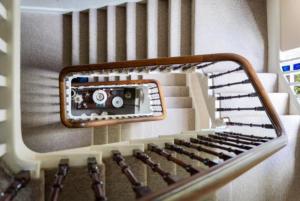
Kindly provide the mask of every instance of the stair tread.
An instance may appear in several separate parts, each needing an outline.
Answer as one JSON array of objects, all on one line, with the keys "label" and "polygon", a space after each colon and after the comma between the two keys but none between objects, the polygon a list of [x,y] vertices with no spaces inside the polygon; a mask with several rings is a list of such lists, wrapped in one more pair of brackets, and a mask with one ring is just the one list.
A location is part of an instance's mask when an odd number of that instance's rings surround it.
[{"label": "stair tread", "polygon": [[[104,159],[105,170],[105,175],[106,183],[105,188],[108,200],[116,201],[120,200],[120,197],[126,198],[126,200],[135,200],[135,193],[133,192],[131,184],[128,179],[122,171],[121,169],[112,158],[106,158],[108,159]],[[124,156],[126,164],[130,167],[130,168],[138,180],[144,184],[146,183],[146,168],[144,164],[138,160],[133,156]]]},{"label": "stair tread", "polygon": [[[87,167],[71,167],[70,170],[63,183],[64,186],[62,191],[59,196],[61,200],[68,200],[79,201],[84,200],[91,201],[95,199],[93,190],[91,188],[91,184],[92,182],[89,176],[88,172]],[[54,169],[46,169],[45,172],[45,190],[46,194],[45,197],[49,199],[51,191],[51,187],[53,184],[54,180],[57,169],[56,168]]]}]

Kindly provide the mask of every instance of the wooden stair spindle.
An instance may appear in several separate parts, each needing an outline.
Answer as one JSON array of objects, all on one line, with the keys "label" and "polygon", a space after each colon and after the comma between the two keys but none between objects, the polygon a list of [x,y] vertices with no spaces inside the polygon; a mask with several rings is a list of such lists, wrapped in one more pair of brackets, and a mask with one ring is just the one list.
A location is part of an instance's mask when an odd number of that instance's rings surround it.
[{"label": "wooden stair spindle", "polygon": [[223,141],[225,140],[219,140],[212,138],[199,135],[198,134],[197,138],[202,140],[210,142],[214,142],[220,144],[226,145],[239,148],[241,149],[248,150],[252,149],[252,147],[244,145],[239,145],[234,143]]},{"label": "wooden stair spindle", "polygon": [[248,139],[253,141],[268,142],[266,141],[274,139],[273,137],[269,137],[265,136],[265,137],[262,136],[248,135],[243,134],[234,132],[224,132],[222,133],[218,133],[218,134],[231,136],[234,137],[238,137],[242,139]]},{"label": "wooden stair spindle", "polygon": [[183,66],[181,70],[184,72],[195,67],[200,66],[197,64],[191,64],[189,65],[184,67]]},{"label": "wooden stair spindle", "polygon": [[192,159],[197,160],[201,162],[205,165],[209,167],[213,167],[213,166],[217,165],[217,163],[206,158],[202,158],[202,157],[197,155],[194,153],[184,150],[183,148],[176,145],[170,143],[166,143],[165,145],[166,149],[168,149],[176,152],[177,153],[185,155]]},{"label": "wooden stair spindle", "polygon": [[69,160],[67,159],[61,159],[59,163],[57,172],[55,176],[55,179],[52,186],[51,191],[50,197],[50,201],[58,201],[59,195],[63,188],[63,182],[69,171]]},{"label": "wooden stair spindle", "polygon": [[226,125],[229,126],[243,126],[254,127],[258,127],[268,129],[274,129],[274,128],[272,124],[257,124],[249,123],[233,122],[226,122]]},{"label": "wooden stair spindle", "polygon": [[213,78],[222,76],[228,74],[239,71],[243,70],[243,67],[241,66],[238,67],[232,70],[227,71],[222,73],[210,75],[209,78]]},{"label": "wooden stair spindle", "polygon": [[256,97],[258,96],[257,93],[254,92],[254,93],[245,94],[241,95],[225,96],[221,96],[215,98],[218,100],[225,100],[232,99],[243,98],[247,98]]},{"label": "wooden stair spindle", "polygon": [[146,186],[145,186],[139,181],[126,163],[124,158],[120,152],[116,150],[114,150],[113,152],[112,150],[113,159],[119,166],[130,182],[131,182],[133,191],[135,192],[136,196],[137,199],[145,196],[152,192],[150,188]]},{"label": "wooden stair spindle", "polygon": [[181,160],[178,159],[171,155],[173,154],[169,153],[163,149],[159,148],[157,145],[150,143],[152,144],[148,144],[148,149],[153,152],[154,152],[159,155],[162,156],[168,160],[173,162],[185,169],[188,172],[192,175],[196,174],[200,172],[199,170],[193,167],[192,166],[192,165],[186,163]]},{"label": "wooden stair spindle", "polygon": [[264,111],[264,107],[247,107],[243,108],[237,107],[235,108],[216,108],[216,111],[220,112],[229,111]]},{"label": "wooden stair spindle", "polygon": [[218,62],[208,62],[208,63],[196,65],[198,66],[195,68],[200,69],[206,68],[217,63]]},{"label": "wooden stair spindle", "polygon": [[242,144],[249,145],[258,146],[262,144],[260,143],[251,141],[247,141],[239,139],[226,137],[227,136],[214,135],[210,134],[209,137],[214,138],[212,139],[223,140],[236,143],[238,144]]},{"label": "wooden stair spindle", "polygon": [[140,150],[137,149],[133,151],[134,156],[141,161],[147,165],[153,170],[151,171],[158,173],[168,185],[170,185],[175,183],[180,179],[175,176],[176,175],[171,175],[171,173],[169,173],[163,170],[158,163],[156,163],[153,161],[151,159],[148,155]]},{"label": "wooden stair spindle", "polygon": [[103,186],[103,182],[100,177],[100,171],[97,163],[96,158],[92,157],[90,158],[88,158],[88,169],[90,177],[92,180],[92,188],[95,194],[95,200],[98,201],[107,201],[107,198],[106,198]]},{"label": "wooden stair spindle", "polygon": [[225,132],[216,132],[213,134],[223,137],[228,137],[238,139],[247,141],[254,142],[264,143],[268,141],[269,140],[262,139],[258,139],[249,137],[245,137],[241,136],[228,134]]},{"label": "wooden stair spindle", "polygon": [[251,83],[249,79],[247,79],[242,81],[236,82],[225,84],[210,86],[209,89],[214,89],[226,87],[237,85],[243,84],[247,84]]},{"label": "wooden stair spindle", "polygon": [[190,64],[181,64],[179,65],[173,66],[172,70],[174,71],[188,67],[190,67]]},{"label": "wooden stair spindle", "polygon": [[20,171],[14,178],[12,182],[4,192],[0,194],[0,201],[12,201],[20,190],[25,187],[29,183],[30,179],[30,172],[28,171]]},{"label": "wooden stair spindle", "polygon": [[176,140],[175,138],[174,143],[178,145],[183,145],[183,146],[197,150],[201,152],[201,151],[212,155],[216,156],[225,161],[226,160],[231,159],[232,157],[228,155],[221,152],[217,152],[213,150],[204,148],[203,146],[193,144],[189,142],[183,140],[177,139]]},{"label": "wooden stair spindle", "polygon": [[238,155],[244,152],[244,151],[236,149],[229,147],[224,146],[209,142],[210,141],[205,141],[198,139],[194,138],[190,138],[190,142],[204,145],[209,147],[221,149],[226,151],[231,152],[237,155]]}]

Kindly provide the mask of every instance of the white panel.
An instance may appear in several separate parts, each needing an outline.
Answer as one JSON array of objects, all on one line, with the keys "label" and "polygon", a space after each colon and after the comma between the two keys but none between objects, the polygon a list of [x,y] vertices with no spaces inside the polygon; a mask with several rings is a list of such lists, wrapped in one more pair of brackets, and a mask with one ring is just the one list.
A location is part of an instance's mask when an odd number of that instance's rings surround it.
[{"label": "white panel", "polygon": [[89,12],[89,62],[93,64],[97,63],[97,9],[90,9]]},{"label": "white panel", "polygon": [[108,62],[112,62],[116,60],[116,7],[114,6],[108,6],[107,9],[107,60]]},{"label": "white panel", "polygon": [[7,149],[6,150],[6,145],[4,144],[0,144],[0,157],[1,157],[5,154]]},{"label": "white panel", "polygon": [[193,43],[192,52],[194,54],[200,54],[201,46],[200,34],[201,20],[203,19],[198,19],[200,18],[196,16],[199,16],[198,12],[200,12],[201,1],[199,0],[193,0],[193,9],[192,16],[193,14],[192,21],[192,45]]},{"label": "white panel", "polygon": [[147,49],[148,47],[147,53],[147,57],[150,58],[156,58],[158,54],[157,37],[158,39],[158,21],[157,23],[158,17],[158,0],[148,0],[147,13],[147,28],[148,44]]},{"label": "white panel", "polygon": [[132,60],[136,59],[136,3],[132,3],[131,1],[131,3],[127,3],[126,8],[126,27],[126,37],[127,56],[127,60]]},{"label": "white panel", "polygon": [[80,63],[80,18],[80,13],[78,12],[73,12],[72,15],[72,65],[79,65]]},{"label": "white panel", "polygon": [[7,81],[5,77],[1,75],[0,76],[0,87],[7,86]]},{"label": "white panel", "polygon": [[0,20],[2,18],[3,19],[7,19],[7,13],[5,8],[1,2],[0,3]]},{"label": "white panel", "polygon": [[0,38],[0,53],[7,53],[7,43]]},{"label": "white panel", "polygon": [[180,52],[181,30],[181,0],[173,0],[169,1],[169,27],[169,56],[180,56]]},{"label": "white panel", "polygon": [[2,122],[6,120],[7,119],[7,115],[6,110],[1,109],[0,112],[0,122]]}]

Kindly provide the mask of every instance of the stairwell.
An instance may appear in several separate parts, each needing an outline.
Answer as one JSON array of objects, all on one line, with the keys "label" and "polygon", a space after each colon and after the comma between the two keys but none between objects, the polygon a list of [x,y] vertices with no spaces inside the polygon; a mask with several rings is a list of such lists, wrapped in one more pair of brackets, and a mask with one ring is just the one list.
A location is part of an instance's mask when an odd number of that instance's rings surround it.
[{"label": "stairwell", "polygon": [[[254,57],[265,51],[266,36],[262,36],[258,41],[263,40],[264,45],[255,46],[257,42],[253,35],[248,35],[253,41],[251,49],[239,46],[242,42],[236,41],[229,47],[224,40],[217,44],[211,43],[212,39],[222,35],[233,35],[224,33],[221,26],[216,30],[210,30],[217,26],[196,19],[206,16],[212,16],[210,7],[221,13],[216,21],[220,24],[220,18],[228,17],[224,11],[220,10],[222,5],[212,4],[202,1],[195,3],[188,1],[149,0],[140,2],[73,12],[62,15],[33,13],[23,13],[22,38],[23,42],[22,57],[22,100],[23,136],[26,143],[31,149],[41,152],[45,152],[85,146],[92,144],[97,145],[111,143],[118,143],[114,146],[127,146],[129,140],[133,140],[131,144],[147,144],[147,138],[165,136],[163,143],[174,134],[179,134],[184,131],[195,130],[195,110],[187,75],[183,74],[172,74],[168,75],[150,74],[108,77],[99,77],[99,80],[157,79],[162,83],[168,109],[168,119],[158,122],[149,122],[126,124],[89,129],[67,129],[60,122],[59,116],[58,81],[58,73],[64,65],[71,65],[129,60],[206,53],[212,51],[235,51],[244,53],[254,63],[259,76],[270,96],[287,129],[296,135],[298,131],[298,116],[289,115],[288,94],[284,93],[278,93],[277,74],[265,73],[267,66],[265,57]],[[103,166],[105,183],[110,184],[118,183],[118,186],[106,185],[105,189],[109,200],[118,200],[125,197],[129,200],[134,200],[134,193],[129,191],[130,185],[115,163],[112,159],[106,159]],[[62,200],[94,200],[93,194],[88,183],[89,179],[87,169],[82,167],[78,167],[72,171],[65,182],[66,186],[62,195]],[[235,192],[238,186],[246,183],[252,186],[251,193],[259,188],[248,182],[249,175],[256,173],[266,174],[262,167],[269,166],[267,162],[239,178],[204,200],[245,200],[240,196],[252,194],[248,192]],[[132,156],[126,156],[126,161],[132,168],[139,179],[154,190],[163,188],[166,184],[146,166]],[[260,28],[264,26],[262,10],[263,4],[258,1],[252,1],[247,9],[247,3],[243,2],[235,7],[238,16],[242,16],[245,21],[249,20],[249,11],[255,12],[255,20]],[[264,117],[257,112],[245,112],[241,118],[241,113],[229,112],[222,112],[222,115],[243,121],[264,122]],[[166,169],[171,173],[184,177],[188,175],[181,167],[167,163],[154,153],[148,153],[154,160],[160,162],[162,168]],[[254,98],[252,102],[233,102],[229,100],[222,101],[222,107],[255,107],[258,100]],[[220,96],[228,96],[250,92],[246,87],[229,87],[226,91],[222,90]],[[54,170],[45,170],[45,192],[50,192]],[[241,74],[235,73],[224,79],[214,79],[215,85],[241,79]],[[218,34],[208,38],[202,37],[206,31]],[[227,25],[231,28],[235,28],[234,23],[225,21],[223,29]],[[192,161],[196,168],[204,168],[199,162]],[[179,158],[188,162],[189,158],[174,154]],[[228,1],[224,8],[229,8],[234,5]],[[54,33],[58,33],[54,41],[49,40]],[[212,72],[224,72],[224,66]],[[257,200],[257,197],[248,196],[248,200]],[[80,182],[74,181],[75,175],[80,177]],[[233,131],[240,132],[239,128],[231,127]],[[243,128],[243,132],[253,132],[253,129],[248,131]],[[38,56],[33,57],[35,52],[39,52]],[[185,133],[186,139],[191,136]],[[258,51],[253,53],[252,48]],[[247,15],[242,14],[246,10]],[[234,36],[228,38],[233,40]],[[180,19],[180,23],[175,21]]]}]

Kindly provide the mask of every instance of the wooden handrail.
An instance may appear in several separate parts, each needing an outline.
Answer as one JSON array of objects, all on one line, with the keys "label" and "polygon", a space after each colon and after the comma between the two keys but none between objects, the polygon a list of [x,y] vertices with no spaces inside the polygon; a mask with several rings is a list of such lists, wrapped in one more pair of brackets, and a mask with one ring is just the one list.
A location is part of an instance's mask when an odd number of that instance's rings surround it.
[{"label": "wooden handrail", "polygon": [[[269,117],[275,128],[278,137],[284,133],[282,125],[278,115],[273,106],[267,94],[254,69],[250,63],[247,59],[239,55],[230,53],[221,53],[219,54],[213,54],[203,55],[189,56],[166,58],[140,60],[117,62],[106,63],[100,64],[94,64],[73,66],[65,67],[60,73],[59,79],[60,95],[60,102],[63,103],[64,101],[65,82],[64,78],[70,73],[79,72],[93,71],[97,71],[105,69],[121,69],[138,68],[142,68],[146,66],[163,65],[179,64],[194,63],[213,62],[232,61],[237,63],[241,65],[248,76],[248,78],[251,82]],[[64,106],[61,103],[61,111],[65,111],[62,110]],[[61,115],[64,116],[64,114]]]},{"label": "wooden handrail", "polygon": [[[130,61],[76,66],[66,67],[61,71],[59,79],[60,85],[60,92],[64,91],[66,86],[65,85],[64,79],[68,74],[78,72],[98,71],[104,69],[119,69],[119,70],[131,68],[141,68],[153,66],[178,64],[220,62],[231,61],[237,63],[242,66],[247,76],[264,108],[266,113],[270,120],[278,137],[267,142],[262,146],[258,146],[248,151],[243,152],[237,156],[211,168],[207,171],[198,173],[190,177],[181,180],[157,192],[152,193],[142,198],[143,201],[154,200],[161,200],[168,197],[169,198],[180,200],[183,198],[187,200],[196,200],[203,195],[216,189],[224,185],[271,155],[283,147],[287,141],[286,135],[280,119],[269,98],[267,93],[257,75],[254,69],[248,60],[240,55],[229,53],[222,53],[218,54],[214,54],[190,56],[166,58],[153,59]],[[218,169],[222,169],[227,173],[222,175],[218,174],[218,179],[210,180],[211,175],[216,173]],[[62,104],[65,97],[61,94],[60,99]],[[202,181],[207,181],[204,186]]]}]

